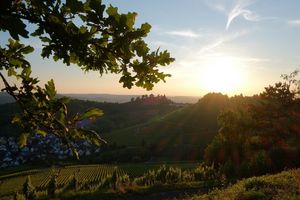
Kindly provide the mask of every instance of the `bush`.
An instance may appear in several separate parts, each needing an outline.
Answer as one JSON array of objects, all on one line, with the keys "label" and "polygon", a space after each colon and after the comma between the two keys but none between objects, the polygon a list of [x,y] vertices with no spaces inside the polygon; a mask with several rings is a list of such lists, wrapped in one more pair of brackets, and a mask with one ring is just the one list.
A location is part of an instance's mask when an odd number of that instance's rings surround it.
[{"label": "bush", "polygon": [[195,179],[194,173],[191,171],[186,171],[188,170],[184,171],[183,171],[181,176],[181,180],[184,182],[193,182]]},{"label": "bush", "polygon": [[118,185],[128,186],[130,183],[130,179],[128,175],[126,174],[122,175],[124,176],[119,176],[118,179]]},{"label": "bush", "polygon": [[13,198],[13,200],[25,200],[25,199],[24,195],[20,194],[17,192],[15,192]]},{"label": "bush", "polygon": [[134,184],[141,186],[152,185],[154,185],[156,181],[156,172],[154,170],[150,170],[147,172],[142,176],[134,179]]},{"label": "bush", "polygon": [[222,174],[223,172],[226,176],[227,177],[230,179],[235,179],[237,175],[237,169],[236,167],[231,160],[228,160],[221,168]]},{"label": "bush", "polygon": [[202,164],[199,166],[193,171],[194,175],[195,181],[209,181],[218,179],[220,177],[219,173],[214,167],[214,165],[209,166],[204,164]]},{"label": "bush", "polygon": [[75,173],[74,172],[73,176],[70,177],[69,182],[67,185],[67,186],[64,187],[64,190],[69,190],[78,191],[79,187],[79,183]]},{"label": "bush", "polygon": [[265,181],[261,179],[255,178],[253,178],[251,179],[245,183],[245,188],[247,191],[250,190],[257,190],[264,187],[268,186],[268,183]]},{"label": "bush", "polygon": [[[176,183],[180,182],[183,180],[182,171],[180,168],[167,167],[166,165],[162,165],[159,169],[155,170],[151,170],[147,172],[142,176],[134,179],[134,183],[138,185],[144,185],[142,186],[149,185],[159,184]],[[188,179],[192,180],[193,179],[192,175],[188,175],[187,171],[184,175],[186,180]]]},{"label": "bush", "polygon": [[55,194],[57,187],[57,174],[52,174],[50,181],[49,181],[47,190],[49,198],[50,197],[54,197],[55,195]]},{"label": "bush", "polygon": [[35,189],[32,184],[31,181],[31,180],[30,176],[27,176],[25,183],[23,185],[23,193],[26,200],[32,200],[36,199],[36,194]]}]

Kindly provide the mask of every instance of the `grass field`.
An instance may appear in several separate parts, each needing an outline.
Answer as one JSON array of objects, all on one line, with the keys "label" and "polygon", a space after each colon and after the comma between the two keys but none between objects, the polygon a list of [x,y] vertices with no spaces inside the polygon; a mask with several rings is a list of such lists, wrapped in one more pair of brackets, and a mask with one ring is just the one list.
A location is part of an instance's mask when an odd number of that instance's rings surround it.
[{"label": "grass field", "polygon": [[[95,186],[104,179],[112,174],[116,170],[117,174],[121,176],[127,173],[131,179],[143,175],[146,171],[159,168],[163,163],[156,163],[154,164],[134,164],[112,165],[74,165],[70,166],[31,170],[17,172],[0,176],[0,199],[2,199],[1,197],[13,195],[16,192],[21,192],[23,184],[29,174],[31,178],[32,184],[38,192],[42,192],[46,190],[48,183],[53,173],[57,174],[57,183],[58,189],[62,189],[69,183],[71,179],[75,174],[81,187],[85,187],[85,183],[95,183]],[[198,163],[170,163],[165,165],[179,167],[183,169],[190,169],[195,167]]]}]

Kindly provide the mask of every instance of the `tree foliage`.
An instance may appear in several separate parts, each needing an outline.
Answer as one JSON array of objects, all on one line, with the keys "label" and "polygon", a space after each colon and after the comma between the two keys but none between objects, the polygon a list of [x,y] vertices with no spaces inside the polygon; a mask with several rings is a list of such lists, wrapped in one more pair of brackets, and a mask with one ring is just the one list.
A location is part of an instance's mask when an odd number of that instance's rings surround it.
[{"label": "tree foliage", "polygon": [[34,200],[36,198],[35,189],[32,184],[31,181],[31,180],[30,176],[27,176],[26,180],[23,185],[23,193],[26,200]]},{"label": "tree foliage", "polygon": [[205,152],[205,156],[206,162],[213,163],[220,165],[228,176],[233,177],[239,177],[262,174],[279,171],[285,168],[299,167],[300,145],[299,147],[300,137],[299,117],[300,115],[300,102],[297,97],[298,91],[298,80],[296,82],[297,70],[290,75],[283,75],[285,81],[266,87],[264,92],[257,96],[253,97],[251,102],[247,101],[246,98],[238,98],[241,102],[239,107],[235,102],[236,107],[223,112],[219,117],[220,129],[218,134],[213,141],[207,148]]},{"label": "tree foliage", "polygon": [[[53,79],[47,82],[44,87],[39,86],[39,79],[31,76],[31,67],[30,62],[26,60],[26,55],[32,52],[34,48],[21,43],[20,38],[39,38],[42,43],[41,57],[46,58],[52,57],[55,61],[61,60],[66,65],[76,64],[84,71],[97,71],[101,75],[105,73],[113,73],[121,75],[119,82],[123,84],[123,87],[130,88],[135,85],[149,90],[153,89],[154,84],[165,80],[169,75],[160,71],[157,67],[169,65],[174,60],[167,51],[151,51],[144,39],[150,31],[151,27],[147,22],[137,28],[134,26],[137,13],[131,12],[124,14],[119,13],[117,7],[110,6],[106,7],[101,0],[89,0],[85,1],[73,0],[7,0],[0,2],[0,31],[9,33],[8,45],[0,47],[0,75],[6,88],[1,89],[12,95],[23,111],[14,117],[13,122],[22,126],[24,131],[20,138],[20,146],[25,146],[28,135],[34,133],[45,135],[49,133],[56,135],[77,154],[71,142],[78,138],[85,139],[96,144],[100,144],[104,142],[96,132],[76,126],[82,120],[97,117],[103,114],[101,110],[97,109],[89,110],[81,115],[68,116],[66,104],[69,101],[65,98],[56,99],[56,92]],[[2,71],[7,73],[7,76],[20,80],[20,84],[10,85]]]}]

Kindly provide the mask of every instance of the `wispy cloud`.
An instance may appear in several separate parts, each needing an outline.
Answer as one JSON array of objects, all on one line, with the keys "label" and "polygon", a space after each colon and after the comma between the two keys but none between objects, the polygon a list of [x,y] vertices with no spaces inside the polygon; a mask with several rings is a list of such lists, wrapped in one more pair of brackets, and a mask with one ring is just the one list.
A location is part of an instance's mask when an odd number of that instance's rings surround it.
[{"label": "wispy cloud", "polygon": [[202,47],[198,52],[198,54],[202,54],[208,52],[209,52],[224,44],[225,43],[229,42],[236,39],[249,33],[251,31],[246,30],[242,30],[244,31],[237,32],[233,34],[227,35],[223,35],[219,37],[210,43]]},{"label": "wispy cloud", "polygon": [[228,15],[227,20],[226,26],[226,30],[228,30],[230,26],[234,19],[240,16],[242,16],[245,20],[252,21],[259,21],[260,19],[260,17],[254,12],[246,8],[255,2],[253,1],[255,0],[237,0]]},{"label": "wispy cloud", "polygon": [[226,13],[227,11],[226,5],[224,3],[220,2],[216,2],[209,0],[211,1],[207,1],[205,2],[208,7],[214,10],[218,11],[222,13]]},{"label": "wispy cloud", "polygon": [[300,19],[295,19],[297,20],[290,20],[287,22],[289,25],[296,26],[300,26]]},{"label": "wispy cloud", "polygon": [[176,36],[185,37],[192,38],[196,38],[201,37],[201,34],[195,32],[191,30],[178,30],[174,31],[170,31],[166,32],[166,34]]}]

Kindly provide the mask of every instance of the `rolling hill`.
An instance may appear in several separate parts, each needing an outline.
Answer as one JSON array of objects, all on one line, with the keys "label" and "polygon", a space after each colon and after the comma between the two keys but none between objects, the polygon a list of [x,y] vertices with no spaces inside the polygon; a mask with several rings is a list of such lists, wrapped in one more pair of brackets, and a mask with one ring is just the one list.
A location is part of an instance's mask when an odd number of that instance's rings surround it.
[{"label": "rolling hill", "polygon": [[[132,98],[136,98],[142,95],[128,95],[108,94],[78,94],[66,93],[64,94],[59,94],[59,96],[66,96],[70,98],[75,99],[87,101],[103,102],[116,103],[125,103],[129,102]],[[176,103],[188,103],[193,104],[191,103],[196,103],[200,97],[196,96],[168,96],[169,99]],[[14,99],[5,92],[0,92],[0,104],[13,103]]]},{"label": "rolling hill", "polygon": [[[211,93],[206,95],[196,103],[191,105],[179,104],[175,104],[163,96],[155,97],[151,96],[133,99],[133,101],[125,103],[103,103],[78,100],[74,99],[70,101],[69,108],[69,113],[71,116],[77,112],[82,112],[92,107],[99,108],[104,110],[105,115],[89,125],[89,127],[99,132],[102,136],[108,142],[110,147],[104,149],[100,156],[99,160],[111,162],[116,161],[125,162],[137,160],[138,161],[149,161],[202,160],[204,150],[218,132],[218,125],[217,118],[220,112],[229,106],[230,99],[225,95],[218,93]],[[0,134],[8,136],[21,132],[10,124],[10,119],[17,110],[16,104],[5,104],[0,107]]]},{"label": "rolling hill", "polygon": [[221,111],[229,105],[229,98],[225,95],[212,93],[207,95],[200,99],[198,103],[181,108],[165,115],[161,117],[157,117],[145,123],[122,129],[117,130],[103,135],[106,140],[117,145],[132,146],[146,146],[150,150],[152,159],[167,160],[198,160],[202,158],[203,152],[206,147],[212,140],[217,133],[218,129],[217,117]]},{"label": "rolling hill", "polygon": [[[111,103],[79,100],[77,99],[73,99],[69,102],[68,107],[68,111],[69,116],[73,116],[76,113],[81,113],[91,108],[98,108],[104,111],[104,115],[96,120],[89,124],[90,128],[94,129],[100,133],[106,133],[115,130],[135,125],[146,122],[154,117],[164,115],[179,108],[179,107],[165,97],[161,96],[160,98],[152,96],[150,99],[150,95],[148,98],[144,97],[143,101],[147,101],[151,100],[151,103],[135,102],[135,101],[124,103]],[[2,135],[8,136],[17,135],[21,132],[17,127],[11,124],[11,120],[15,113],[17,113],[19,110],[18,106],[14,103],[9,103],[7,104],[0,105],[0,136]]]}]

